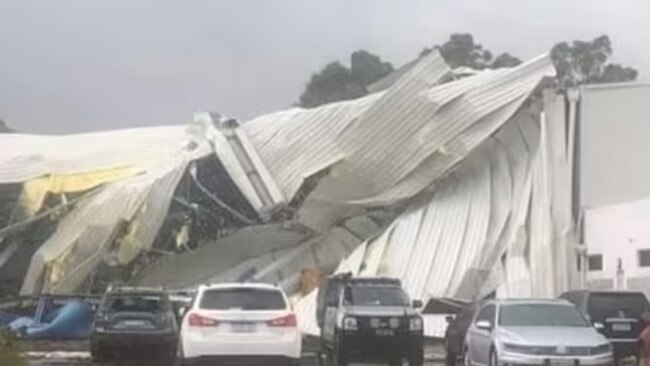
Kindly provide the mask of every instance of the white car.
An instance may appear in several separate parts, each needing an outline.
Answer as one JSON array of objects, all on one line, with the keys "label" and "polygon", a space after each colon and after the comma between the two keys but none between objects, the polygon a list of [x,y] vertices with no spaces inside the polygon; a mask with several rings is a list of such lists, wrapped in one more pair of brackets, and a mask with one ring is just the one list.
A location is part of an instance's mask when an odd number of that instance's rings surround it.
[{"label": "white car", "polygon": [[301,353],[301,333],[297,326],[297,319],[289,304],[286,296],[280,288],[273,285],[263,284],[237,283],[200,286],[193,302],[184,314],[181,327],[181,351],[184,365],[207,360],[244,360],[268,362],[279,362],[288,365],[299,365]]},{"label": "white car", "polygon": [[596,331],[571,303],[561,300],[505,299],[486,302],[478,311],[466,336],[464,356],[464,365],[471,366],[535,365],[560,366],[611,366],[614,362],[611,344],[605,337]]}]

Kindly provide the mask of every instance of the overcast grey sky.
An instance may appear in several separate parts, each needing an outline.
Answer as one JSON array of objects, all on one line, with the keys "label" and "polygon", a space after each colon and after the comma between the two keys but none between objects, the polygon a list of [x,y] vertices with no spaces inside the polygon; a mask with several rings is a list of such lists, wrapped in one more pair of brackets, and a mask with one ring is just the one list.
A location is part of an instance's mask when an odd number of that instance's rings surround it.
[{"label": "overcast grey sky", "polygon": [[650,53],[647,48],[650,37],[650,0],[429,0],[132,0],[0,0],[0,115],[14,128],[31,133],[66,133],[151,125],[188,123],[196,110],[214,110],[244,119],[263,113],[285,108],[295,102],[310,74],[334,59],[346,60],[352,51],[363,48],[376,53],[397,66],[415,57],[423,47],[444,42],[451,32],[472,32],[479,42],[494,52],[508,51],[525,59],[547,51],[557,41],[592,38],[603,33],[610,34],[614,44],[616,61],[637,67],[646,81],[650,72]]}]

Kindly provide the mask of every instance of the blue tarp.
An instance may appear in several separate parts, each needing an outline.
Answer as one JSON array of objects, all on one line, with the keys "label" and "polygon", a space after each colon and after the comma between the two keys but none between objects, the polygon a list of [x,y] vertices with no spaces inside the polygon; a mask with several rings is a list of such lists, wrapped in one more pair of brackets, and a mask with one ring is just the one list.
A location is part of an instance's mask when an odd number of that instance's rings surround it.
[{"label": "blue tarp", "polygon": [[62,306],[57,306],[51,298],[44,297],[40,299],[33,317],[18,317],[9,323],[9,328],[27,339],[34,340],[65,340],[82,339],[87,338],[90,333],[94,311],[90,304],[82,300],[73,300],[68,302]]},{"label": "blue tarp", "polygon": [[38,340],[58,340],[81,339],[87,338],[90,333],[93,315],[92,309],[87,303],[80,301],[76,301],[68,304],[56,312],[56,316],[51,322],[38,324],[27,327],[25,331],[25,335],[27,339]]}]

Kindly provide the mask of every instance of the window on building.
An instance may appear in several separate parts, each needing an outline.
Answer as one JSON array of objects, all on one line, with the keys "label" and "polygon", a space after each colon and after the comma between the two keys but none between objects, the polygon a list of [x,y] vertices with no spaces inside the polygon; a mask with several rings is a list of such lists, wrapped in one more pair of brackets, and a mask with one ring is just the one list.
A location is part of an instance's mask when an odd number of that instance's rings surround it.
[{"label": "window on building", "polygon": [[593,255],[589,255],[587,258],[587,267],[589,271],[602,271],[603,269],[603,256],[600,254],[595,254]]},{"label": "window on building", "polygon": [[650,267],[650,249],[643,249],[638,251],[638,255],[639,267]]}]

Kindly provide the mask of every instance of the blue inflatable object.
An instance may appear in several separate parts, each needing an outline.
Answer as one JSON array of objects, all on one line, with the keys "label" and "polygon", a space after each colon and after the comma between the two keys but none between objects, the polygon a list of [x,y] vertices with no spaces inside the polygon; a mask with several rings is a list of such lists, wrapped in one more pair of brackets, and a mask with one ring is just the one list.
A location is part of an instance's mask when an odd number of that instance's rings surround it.
[{"label": "blue inflatable object", "polygon": [[[24,326],[23,334],[25,338],[32,340],[68,340],[83,339],[88,337],[90,333],[93,316],[93,310],[91,306],[85,302],[81,301],[72,301],[53,313],[55,314],[51,322],[47,323],[38,323]],[[43,317],[48,319],[48,316]]]},{"label": "blue inflatable object", "polygon": [[34,318],[26,317],[19,317],[9,323],[9,329],[15,332],[21,333],[22,331],[28,327],[33,326],[37,323]]}]

